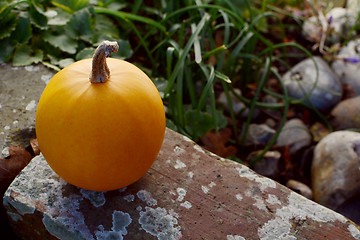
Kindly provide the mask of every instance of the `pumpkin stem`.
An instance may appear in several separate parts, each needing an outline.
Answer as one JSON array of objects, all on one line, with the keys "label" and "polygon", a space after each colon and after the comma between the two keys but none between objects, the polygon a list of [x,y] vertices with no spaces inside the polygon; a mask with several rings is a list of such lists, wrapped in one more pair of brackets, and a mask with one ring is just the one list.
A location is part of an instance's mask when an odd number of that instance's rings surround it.
[{"label": "pumpkin stem", "polygon": [[89,78],[91,83],[103,83],[107,81],[110,77],[110,71],[106,63],[106,57],[109,57],[110,53],[117,52],[119,47],[117,43],[118,42],[103,41],[97,48],[93,56],[92,65],[92,70],[90,74],[90,78]]}]

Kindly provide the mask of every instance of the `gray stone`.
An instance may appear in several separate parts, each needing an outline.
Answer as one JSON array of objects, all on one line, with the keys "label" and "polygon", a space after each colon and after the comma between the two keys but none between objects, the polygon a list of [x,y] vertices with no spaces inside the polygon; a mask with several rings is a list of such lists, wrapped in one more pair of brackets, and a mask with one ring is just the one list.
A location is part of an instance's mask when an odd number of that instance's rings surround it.
[{"label": "gray stone", "polygon": [[290,150],[290,154],[294,154],[298,151],[310,145],[312,140],[310,133],[308,129],[304,123],[299,119],[292,119],[288,121],[287,121],[284,126],[278,137],[276,144],[278,146],[289,146]]},{"label": "gray stone", "polygon": [[[332,209],[335,209],[348,199],[355,195],[360,193],[360,133],[347,131],[336,131],[323,138],[315,147],[311,173],[312,177],[312,186],[314,198],[315,201]],[[360,211],[360,208],[355,211]]]},{"label": "gray stone", "polygon": [[8,156],[8,147],[11,145],[17,145],[25,147],[29,145],[29,139],[35,137],[35,130],[34,132],[36,107],[42,92],[48,82],[54,74],[54,72],[49,70],[42,65],[38,65],[22,67],[12,67],[8,64],[2,64],[0,67],[0,147],[0,157],[4,157]]},{"label": "gray stone", "polygon": [[297,192],[303,196],[309,199],[313,199],[313,196],[311,188],[305,184],[296,180],[290,179],[286,184],[287,187],[296,192]]},{"label": "gray stone", "polygon": [[[262,175],[273,179],[278,177],[280,173],[279,166],[281,155],[281,153],[277,151],[267,151],[261,159],[254,163],[253,170]],[[255,159],[262,151],[261,149],[260,151],[254,152],[250,154],[249,159],[251,163],[251,158]]]},{"label": "gray stone", "polygon": [[[304,99],[304,103],[309,105],[312,104],[316,108],[320,110],[327,110],[329,109],[340,101],[343,91],[342,86],[338,77],[321,57],[313,57],[318,67],[318,76],[317,74],[317,70],[312,59],[308,58],[300,62],[282,76],[290,97],[300,100],[300,99]],[[308,99],[304,98],[308,96]]]},{"label": "gray stone", "polygon": [[257,124],[254,123],[250,124],[247,132],[246,139],[247,142],[253,144],[264,144],[266,143],[275,135],[276,131],[265,124]]},{"label": "gray stone", "polygon": [[53,172],[41,155],[33,159],[13,182],[5,194],[3,202],[15,232],[25,239],[87,239],[150,239],[171,240],[186,239],[325,239],[324,234],[335,239],[351,239],[360,236],[360,230],[355,224],[339,214],[315,203],[271,180],[256,174],[247,167],[233,161],[224,159],[204,150],[186,137],[167,129],[163,145],[156,161],[147,174],[137,182],[125,188],[108,192],[97,192],[85,191],[68,184]]},{"label": "gray stone", "polygon": [[360,96],[357,96],[357,97],[346,99],[342,101],[333,108],[331,112],[331,118],[330,122],[334,129],[337,130],[341,130],[355,128],[360,128]]},{"label": "gray stone", "polygon": [[350,85],[356,96],[360,95],[360,62],[356,62],[356,60],[360,61],[360,38],[351,41],[345,46],[340,50],[337,56],[337,60],[333,62],[332,67],[335,73],[339,76],[342,83]]}]

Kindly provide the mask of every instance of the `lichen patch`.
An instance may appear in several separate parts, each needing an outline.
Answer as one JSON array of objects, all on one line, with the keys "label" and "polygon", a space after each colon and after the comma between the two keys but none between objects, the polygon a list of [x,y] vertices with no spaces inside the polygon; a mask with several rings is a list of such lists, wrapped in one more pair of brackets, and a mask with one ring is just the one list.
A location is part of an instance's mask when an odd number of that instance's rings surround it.
[{"label": "lichen patch", "polygon": [[259,186],[261,191],[264,192],[266,188],[276,188],[276,183],[273,181],[265,177],[260,176],[256,174],[246,166],[242,166],[240,167],[236,167],[236,169],[238,172],[240,177],[244,177],[252,181],[254,181],[260,184],[260,186]]},{"label": "lichen patch", "polygon": [[177,158],[176,163],[174,166],[175,169],[179,169],[187,167],[186,166],[186,164],[180,160],[178,159]]},{"label": "lichen patch", "polygon": [[81,189],[80,188],[80,192],[84,198],[88,199],[93,205],[93,206],[98,207],[103,206],[106,202],[105,195],[104,197],[104,192],[98,192],[89,190]]},{"label": "lichen patch", "polygon": [[237,235],[227,235],[227,240],[246,240],[244,237]]},{"label": "lichen patch", "polygon": [[313,202],[308,201],[307,199],[297,193],[291,192],[289,195],[289,204],[281,208],[277,209],[274,215],[275,217],[267,222],[260,228],[258,230],[258,234],[261,240],[284,239],[297,239],[291,232],[292,224],[292,220],[296,219],[297,222],[305,222],[311,219],[316,222],[332,222],[339,221],[343,223],[347,221],[345,217],[324,207]]},{"label": "lichen patch", "polygon": [[181,232],[181,228],[178,224],[178,221],[175,215],[170,213],[165,209],[160,207],[154,208],[149,207],[145,207],[145,211],[140,212],[139,224],[141,225],[142,229],[153,236],[156,236],[160,240],[179,240],[182,236]]},{"label": "lichen patch", "polygon": [[356,240],[360,240],[360,231],[357,227],[352,224],[349,224],[348,229],[351,234]]},{"label": "lichen patch", "polygon": [[113,225],[110,231],[106,231],[102,225],[99,225],[98,228],[99,230],[95,231],[95,233],[97,240],[103,239],[107,239],[122,240],[125,235],[127,234],[127,230],[126,228],[131,224],[132,220],[129,214],[124,212],[115,210],[112,215],[112,223]]},{"label": "lichen patch", "polygon": [[157,200],[152,197],[150,192],[149,192],[145,190],[141,190],[137,193],[137,197],[144,202],[149,206],[156,206],[157,204]]},{"label": "lichen patch", "polygon": [[179,187],[176,191],[177,191],[178,195],[177,201],[181,202],[182,201],[183,201],[185,196],[187,192],[184,188]]}]

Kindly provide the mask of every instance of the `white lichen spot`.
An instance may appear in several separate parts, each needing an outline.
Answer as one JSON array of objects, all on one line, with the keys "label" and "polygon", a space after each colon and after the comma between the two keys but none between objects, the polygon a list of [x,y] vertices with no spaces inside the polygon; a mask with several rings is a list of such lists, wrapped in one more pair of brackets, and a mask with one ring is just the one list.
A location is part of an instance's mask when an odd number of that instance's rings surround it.
[{"label": "white lichen spot", "polygon": [[246,240],[244,237],[237,235],[227,235],[227,240]]},{"label": "white lichen spot", "polygon": [[235,196],[237,200],[241,201],[243,198],[244,197],[240,194],[236,194]]},{"label": "white lichen spot", "polygon": [[169,193],[172,195],[176,196],[176,193],[174,191],[170,190]]},{"label": "white lichen spot", "polygon": [[35,100],[31,100],[28,104],[25,109],[28,111],[30,111],[36,108],[36,101]]},{"label": "white lichen spot", "polygon": [[4,156],[8,156],[10,154],[9,151],[9,147],[5,147],[2,151],[1,154]]},{"label": "white lichen spot", "polygon": [[258,234],[261,240],[284,239],[296,239],[291,230],[293,226],[293,221],[305,221],[312,220],[318,223],[327,222],[332,222],[339,221],[343,223],[347,221],[345,217],[331,210],[313,202],[298,194],[292,191],[289,195],[289,201],[288,205],[281,208],[277,209],[274,215],[275,217],[267,222],[260,228],[258,230]]},{"label": "white lichen spot", "polygon": [[267,188],[276,188],[276,183],[272,180],[265,177],[263,177],[254,173],[254,172],[247,167],[245,166],[241,166],[243,167],[237,167],[236,169],[238,172],[240,177],[244,177],[248,179],[256,182],[260,184],[260,190],[263,191]]},{"label": "white lichen spot", "polygon": [[134,201],[135,197],[133,194],[130,194],[125,196],[122,198],[128,202],[130,202]]},{"label": "white lichen spot", "polygon": [[142,211],[142,206],[137,206],[136,209],[138,211]]},{"label": "white lichen spot", "polygon": [[139,224],[141,225],[142,229],[153,236],[157,237],[160,240],[179,240],[182,236],[181,232],[181,228],[178,224],[178,220],[173,215],[168,213],[166,209],[158,207],[157,208],[145,207],[145,211],[140,212]]},{"label": "white lichen spot", "polygon": [[157,199],[156,201],[153,197],[152,199],[151,193],[145,190],[141,190],[137,193],[137,197],[148,205],[150,206],[154,206],[157,205]]},{"label": "white lichen spot", "polygon": [[28,65],[29,66],[25,66],[25,70],[26,70],[30,72],[37,71],[39,70],[39,67],[38,66]]},{"label": "white lichen spot", "polygon": [[348,227],[348,229],[351,234],[356,240],[360,240],[360,232],[358,228],[352,224],[351,223]]},{"label": "white lichen spot", "polygon": [[185,209],[190,209],[192,206],[192,204],[188,201],[186,201],[180,204],[180,206],[187,208]]},{"label": "white lichen spot", "polygon": [[17,125],[18,123],[18,121],[16,119],[14,122],[13,120],[13,125]]},{"label": "white lichen spot", "polygon": [[194,174],[191,170],[189,173],[188,171],[188,176],[192,179],[194,175]]},{"label": "white lichen spot", "polygon": [[16,113],[17,111],[17,109],[13,109],[13,113]]},{"label": "white lichen spot", "polygon": [[126,191],[127,187],[124,187],[118,190],[120,193],[121,193]]},{"label": "white lichen spot", "polygon": [[211,182],[208,186],[210,187],[208,188],[211,188],[217,185],[216,184],[215,182]]},{"label": "white lichen spot", "polygon": [[177,158],[176,163],[174,166],[175,169],[179,169],[187,167],[185,166],[187,165],[180,160],[178,159]]},{"label": "white lichen spot", "polygon": [[252,204],[260,210],[267,211],[267,209],[265,203],[263,199],[260,195],[254,194],[251,192],[251,189],[248,189],[245,193],[246,196],[251,198],[256,201]]},{"label": "white lichen spot", "polygon": [[45,74],[47,75],[42,75],[41,78],[42,81],[47,85],[51,79],[53,75],[51,74]]},{"label": "white lichen spot", "polygon": [[106,201],[104,194],[104,192],[91,191],[91,190],[80,189],[80,192],[84,198],[88,199],[95,207],[99,207],[104,205]]},{"label": "white lichen spot", "polygon": [[200,155],[199,155],[196,153],[192,153],[191,156],[191,158],[195,160],[199,160],[201,158]]},{"label": "white lichen spot", "polygon": [[189,142],[193,142],[191,139],[185,136],[182,136],[184,141]]},{"label": "white lichen spot", "polygon": [[266,202],[270,204],[274,205],[278,204],[276,205],[281,205],[281,202],[278,198],[278,197],[272,194],[269,194],[267,200],[266,198]]},{"label": "white lichen spot", "polygon": [[194,149],[200,152],[205,154],[205,152],[203,148],[198,145],[194,145]]},{"label": "white lichen spot", "polygon": [[175,154],[178,155],[183,154],[181,153],[187,152],[185,150],[178,146],[175,146],[174,151]]},{"label": "white lichen spot", "polygon": [[178,194],[177,202],[178,201],[180,202],[183,201],[185,196],[187,192],[184,188],[180,188],[180,187],[176,190]]},{"label": "white lichen spot", "polygon": [[206,194],[210,193],[209,192],[209,188],[205,186],[201,186],[202,191]]},{"label": "white lichen spot", "polygon": [[10,126],[6,126],[5,125],[4,130],[10,130],[11,129]]},{"label": "white lichen spot", "polygon": [[126,228],[131,224],[132,220],[129,214],[124,212],[115,210],[112,215],[112,221],[113,227],[112,225],[111,231],[105,231],[103,225],[99,225],[98,227],[99,231],[95,231],[96,238],[99,239],[111,239],[122,240],[125,235],[127,234],[127,230]]}]

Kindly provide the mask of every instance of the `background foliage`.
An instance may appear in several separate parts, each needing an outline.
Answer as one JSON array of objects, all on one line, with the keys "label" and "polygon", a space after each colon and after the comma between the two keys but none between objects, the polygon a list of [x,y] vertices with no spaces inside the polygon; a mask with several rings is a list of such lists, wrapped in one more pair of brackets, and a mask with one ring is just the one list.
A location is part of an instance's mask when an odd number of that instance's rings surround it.
[{"label": "background foliage", "polygon": [[[280,75],[289,68],[293,58],[297,60],[312,55],[308,50],[289,38],[295,38],[301,27],[302,16],[290,11],[283,10],[282,6],[304,8],[304,1],[288,0],[277,1],[221,0],[148,1],[144,0],[126,1],[102,0],[27,0],[13,1],[8,0],[0,2],[0,63],[11,62],[15,67],[36,63],[41,63],[50,68],[58,70],[78,60],[91,57],[97,45],[104,40],[116,40],[120,47],[119,52],[111,57],[126,59],[142,68],[152,79],[159,90],[164,102],[168,121],[167,126],[188,136],[195,140],[199,139],[209,132],[227,127],[231,128],[232,138],[228,141],[241,147],[244,146],[248,127],[256,111],[271,109],[278,118],[277,131],[258,158],[273,146],[286,120],[290,105],[301,105],[304,100],[294,100],[289,98]],[[233,95],[246,105],[237,115],[233,110]],[[227,104],[221,104],[216,100],[220,93],[226,94]],[[270,95],[275,101],[263,101],[265,95]],[[309,109],[320,115],[326,124],[325,118],[314,109]],[[243,95],[233,89],[240,89]],[[247,115],[241,114],[247,110]]]}]

